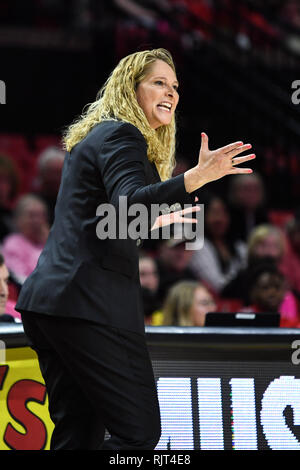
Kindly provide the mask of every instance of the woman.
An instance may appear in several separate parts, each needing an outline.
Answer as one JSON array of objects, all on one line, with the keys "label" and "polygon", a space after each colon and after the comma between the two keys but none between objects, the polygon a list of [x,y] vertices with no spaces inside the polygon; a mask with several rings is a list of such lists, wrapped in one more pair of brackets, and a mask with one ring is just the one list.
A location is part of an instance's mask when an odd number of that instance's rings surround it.
[{"label": "woman", "polygon": [[150,325],[157,325],[159,320],[161,317],[161,303],[158,297],[159,277],[156,260],[151,255],[146,252],[141,252],[139,256],[139,267],[140,283],[142,291],[145,324]]},{"label": "woman", "polygon": [[295,215],[292,219],[288,221],[285,227],[286,239],[286,253],[281,263],[281,269],[289,281],[290,285],[298,299],[300,302],[300,214],[295,213]]},{"label": "woman", "polygon": [[278,313],[285,295],[287,285],[284,276],[278,269],[275,263],[270,260],[266,261],[262,259],[249,269],[248,279],[248,283],[250,306],[242,307],[241,311],[250,311],[259,313],[262,312],[273,312]]},{"label": "woman", "polygon": [[[203,135],[198,164],[183,174],[170,178],[174,166],[175,130],[174,114],[178,101],[178,83],[171,55],[163,49],[134,53],[122,59],[103,86],[97,99],[67,131],[65,141],[67,151],[55,211],[54,223],[36,269],[24,284],[16,307],[22,314],[24,329],[37,353],[49,396],[49,411],[55,426],[51,441],[51,449],[87,449],[117,450],[154,449],[160,437],[160,418],[154,378],[145,338],[143,313],[138,268],[138,241],[128,237],[102,239],[97,230],[99,219],[97,209],[100,203],[110,203],[118,212],[121,195],[127,197],[127,206],[140,202],[150,211],[152,203],[193,203],[196,196],[191,194],[205,184],[228,174],[252,172],[248,169],[234,168],[233,165],[249,160],[251,156],[235,157],[249,147],[237,142],[215,151],[208,150],[208,137]],[[185,222],[184,215],[198,208],[190,208],[170,214],[164,214],[151,221],[152,229],[175,222]],[[105,427],[111,436],[103,445]]]},{"label": "woman", "polygon": [[233,240],[241,240],[246,243],[251,231],[258,225],[268,222],[268,213],[266,207],[266,201],[264,184],[261,176],[257,173],[253,173],[244,177],[244,175],[239,175],[233,178],[230,182],[228,198],[228,206],[230,214],[231,223],[230,224],[230,235]]},{"label": "woman", "polygon": [[[249,281],[248,277],[252,270],[261,262],[273,262],[288,281],[286,274],[282,268],[281,265],[285,255],[286,243],[284,232],[277,227],[270,224],[263,224],[256,227],[251,233],[248,240],[247,249],[247,266],[238,272],[236,276],[225,286],[221,293],[221,298],[239,298],[246,306],[252,302],[249,296]],[[287,288],[282,302],[279,309],[282,321],[294,322],[299,323],[297,302],[295,297],[287,282]]]},{"label": "woman", "polygon": [[35,268],[39,257],[46,242],[49,232],[48,215],[47,206],[41,198],[33,194],[26,194],[19,199],[14,211],[14,218],[16,231],[3,239],[2,251],[8,268],[19,283],[22,284]]},{"label": "woman", "polygon": [[163,325],[180,326],[193,326],[204,327],[206,315],[209,312],[214,312],[217,307],[215,300],[207,288],[202,284],[196,281],[188,280],[183,280],[171,287],[164,302],[163,311]]},{"label": "woman", "polygon": [[188,266],[193,272],[197,278],[206,284],[217,294],[237,273],[245,265],[246,251],[246,244],[240,240],[233,240],[230,236],[229,228],[230,226],[230,215],[225,203],[220,197],[213,194],[206,194],[206,198],[203,200],[205,209],[204,244],[203,248],[194,252]]}]

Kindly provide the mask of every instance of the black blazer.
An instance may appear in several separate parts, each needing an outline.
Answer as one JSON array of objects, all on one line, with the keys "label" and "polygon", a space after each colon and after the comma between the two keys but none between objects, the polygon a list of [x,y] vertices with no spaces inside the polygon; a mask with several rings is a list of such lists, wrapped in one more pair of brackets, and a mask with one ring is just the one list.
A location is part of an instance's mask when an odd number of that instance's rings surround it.
[{"label": "black blazer", "polygon": [[131,124],[120,121],[109,120],[96,125],[65,157],[60,188],[55,209],[55,218],[45,246],[39,258],[36,268],[26,280],[21,289],[15,309],[20,312],[25,311],[32,311],[54,316],[75,317],[130,330],[139,333],[144,333],[144,314],[139,276],[138,255],[138,247],[140,240],[126,239],[101,239],[97,237],[96,226],[100,219],[95,213],[100,203],[112,203],[117,208],[119,195],[127,196],[128,205],[135,203],[143,203],[150,209],[151,203],[190,204],[194,202],[195,195],[186,192],[184,184],[184,173],[161,183],[155,164],[150,163],[147,157],[147,147],[145,139],[138,129]]}]

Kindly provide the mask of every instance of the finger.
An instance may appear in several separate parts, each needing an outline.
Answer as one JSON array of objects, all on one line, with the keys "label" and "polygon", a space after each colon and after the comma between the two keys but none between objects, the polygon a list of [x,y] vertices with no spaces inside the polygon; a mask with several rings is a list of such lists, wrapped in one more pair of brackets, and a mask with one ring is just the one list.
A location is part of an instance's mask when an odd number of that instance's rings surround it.
[{"label": "finger", "polygon": [[199,199],[196,195],[195,198],[195,202],[199,201]]},{"label": "finger", "polygon": [[174,222],[178,223],[176,222],[192,223],[197,223],[198,221],[197,219],[191,218],[180,218],[180,220],[177,220]]},{"label": "finger", "polygon": [[189,207],[181,210],[181,213],[188,213],[201,210],[200,206],[191,206],[193,207]]},{"label": "finger", "polygon": [[248,174],[253,173],[253,170],[249,168],[234,168],[233,166],[233,168],[229,170],[227,174]]},{"label": "finger", "polygon": [[176,215],[176,213],[180,215],[184,215],[189,213],[201,210],[202,209],[198,206],[194,206],[192,207],[186,208],[179,211],[174,212]]},{"label": "finger", "polygon": [[207,137],[206,133],[202,132],[201,135],[201,146],[200,151],[206,151],[210,150],[208,148],[208,135]]},{"label": "finger", "polygon": [[255,154],[252,154],[241,157],[237,157],[233,159],[232,160],[232,165],[237,165],[245,162],[256,158],[256,156]]},{"label": "finger", "polygon": [[228,152],[226,152],[226,155],[230,156],[231,158],[243,152],[252,148],[252,145],[250,144],[244,144],[246,145],[239,146],[239,147],[232,150]]},{"label": "finger", "polygon": [[228,153],[228,152],[237,148],[243,145],[243,143],[242,141],[239,141],[232,143],[218,149],[217,150],[218,152],[223,153]]}]

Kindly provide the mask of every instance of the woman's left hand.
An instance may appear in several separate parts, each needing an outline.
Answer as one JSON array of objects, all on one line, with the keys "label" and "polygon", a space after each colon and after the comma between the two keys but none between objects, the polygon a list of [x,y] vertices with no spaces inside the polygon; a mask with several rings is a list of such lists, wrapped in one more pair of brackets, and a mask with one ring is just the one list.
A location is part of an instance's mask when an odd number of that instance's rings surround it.
[{"label": "woman's left hand", "polygon": [[[153,226],[152,225],[151,231],[153,230],[161,227],[170,225],[174,223],[197,223],[197,219],[188,217],[184,217],[185,215],[190,213],[192,212],[196,212],[200,210],[200,206],[195,206],[180,210],[166,214],[163,214],[157,217]],[[197,200],[198,202],[198,197],[195,197],[195,201]]]}]

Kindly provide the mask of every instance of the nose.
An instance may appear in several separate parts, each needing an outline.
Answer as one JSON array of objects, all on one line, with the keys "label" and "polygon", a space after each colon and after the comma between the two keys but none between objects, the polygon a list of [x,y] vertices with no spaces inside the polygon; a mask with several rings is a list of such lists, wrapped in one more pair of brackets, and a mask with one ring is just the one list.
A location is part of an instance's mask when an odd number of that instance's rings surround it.
[{"label": "nose", "polygon": [[167,95],[173,97],[174,95],[174,91],[172,87],[171,86],[167,86]]}]

